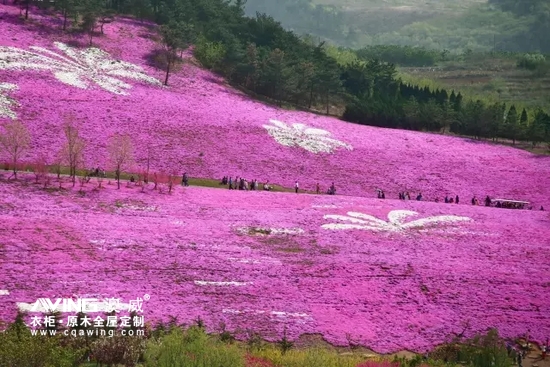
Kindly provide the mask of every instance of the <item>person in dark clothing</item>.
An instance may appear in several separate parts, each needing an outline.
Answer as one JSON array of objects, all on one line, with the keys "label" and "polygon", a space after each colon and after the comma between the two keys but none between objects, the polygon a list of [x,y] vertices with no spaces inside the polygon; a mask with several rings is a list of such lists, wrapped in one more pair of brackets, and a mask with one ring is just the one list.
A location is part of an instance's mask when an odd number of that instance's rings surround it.
[{"label": "person in dark clothing", "polygon": [[449,200],[448,196],[445,196],[444,202],[447,203],[449,203]]},{"label": "person in dark clothing", "polygon": [[458,204],[459,204],[459,197],[457,194],[455,198],[455,203]]},{"label": "person in dark clothing", "polygon": [[485,202],[485,206],[489,207],[490,205],[491,207],[491,200],[489,196],[486,196]]},{"label": "person in dark clothing", "polygon": [[188,180],[188,176],[187,173],[184,173],[182,179],[182,184],[187,187],[188,186],[189,186]]},{"label": "person in dark clothing", "polygon": [[417,201],[421,201],[422,199],[422,195],[420,192],[416,198]]}]

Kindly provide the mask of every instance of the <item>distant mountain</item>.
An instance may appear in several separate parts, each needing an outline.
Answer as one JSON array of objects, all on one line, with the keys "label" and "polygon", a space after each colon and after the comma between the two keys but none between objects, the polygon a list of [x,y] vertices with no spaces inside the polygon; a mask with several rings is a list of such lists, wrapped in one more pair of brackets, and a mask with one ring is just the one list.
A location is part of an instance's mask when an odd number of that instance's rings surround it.
[{"label": "distant mountain", "polygon": [[540,0],[519,1],[515,0],[469,0],[457,2],[452,1],[384,0],[363,1],[355,0],[281,0],[276,3],[265,0],[248,0],[246,7],[248,14],[263,12],[272,16],[286,27],[300,34],[308,33],[344,46],[357,47],[378,44],[387,44],[421,46],[434,49],[448,49],[452,51],[464,51],[468,49],[475,51],[499,50],[528,52],[535,51],[550,52],[550,43],[546,35],[550,33],[550,5]]}]

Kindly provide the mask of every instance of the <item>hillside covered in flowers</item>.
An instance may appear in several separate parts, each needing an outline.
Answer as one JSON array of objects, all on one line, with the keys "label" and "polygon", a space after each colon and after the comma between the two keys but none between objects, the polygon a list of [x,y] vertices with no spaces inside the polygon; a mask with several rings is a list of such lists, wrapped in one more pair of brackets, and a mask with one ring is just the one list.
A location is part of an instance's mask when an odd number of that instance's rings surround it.
[{"label": "hillside covered in flowers", "polygon": [[[254,100],[228,85],[224,79],[200,68],[190,49],[181,55],[186,62],[174,69],[167,86],[163,85],[164,71],[153,66],[160,47],[154,25],[124,17],[104,26],[104,34],[94,38],[92,48],[85,37],[51,28],[52,18],[36,14],[23,24],[16,7],[0,5],[0,125],[18,119],[31,131],[31,148],[19,160],[30,163],[42,158],[54,165],[65,142],[63,127],[68,120],[77,125],[86,144],[83,168],[115,169],[108,161],[107,142],[115,133],[130,136],[136,160],[128,173],[135,173],[150,165],[152,171],[186,173],[193,178],[243,177],[292,187],[297,180],[301,190],[313,191],[319,182],[323,192],[334,182],[337,196],[178,187],[168,194],[132,183],[117,190],[114,185],[82,182],[81,190],[33,182],[29,174],[10,181],[8,170],[0,172],[0,324],[12,322],[18,310],[29,310],[36,298],[119,297],[125,300],[148,295],[143,308],[147,322],[168,321],[172,316],[188,324],[200,318],[211,332],[222,324],[244,339],[250,330],[269,340],[280,340],[283,335],[293,339],[305,334],[319,334],[334,345],[362,344],[383,353],[405,349],[422,352],[443,342],[450,336],[464,332],[469,335],[495,326],[506,338],[529,332],[533,339],[541,341],[550,333],[548,292],[550,220],[545,210],[510,210],[468,205],[472,196],[527,200],[536,208],[549,206],[550,158],[508,147],[457,137],[356,125],[326,116],[282,109]],[[395,200],[402,191],[423,195],[424,201]],[[461,205],[432,202],[448,195],[461,197]],[[377,189],[385,190],[386,200],[373,199]]]},{"label": "hillside covered in flowers", "polygon": [[544,341],[550,330],[547,316],[550,311],[550,298],[544,296],[548,291],[548,270],[550,222],[547,212],[501,210],[493,208],[333,196],[302,195],[195,188],[178,188],[170,195],[147,189],[144,193],[134,185],[116,190],[113,185],[98,191],[92,183],[80,194],[63,191],[44,191],[40,185],[0,182],[0,242],[2,246],[2,264],[0,268],[0,321],[12,321],[18,308],[27,309],[39,298],[90,297],[132,299],[149,295],[143,306],[145,320],[152,324],[174,318],[189,325],[200,317],[210,331],[218,331],[221,323],[244,340],[250,330],[269,340],[280,340],[286,328],[288,338],[315,333],[336,345],[361,344],[383,353],[405,349],[422,352],[446,341],[448,337],[465,331],[468,336],[495,326],[504,337],[515,337],[531,330],[532,340]]},{"label": "hillside covered in flowers", "polygon": [[224,176],[237,176],[291,186],[297,179],[303,188],[313,189],[319,181],[324,191],[333,181],[341,194],[371,196],[377,188],[384,190],[388,197],[396,197],[400,191],[420,192],[429,200],[447,195],[458,195],[465,201],[476,195],[532,201],[537,207],[546,204],[550,166],[548,157],[539,157],[520,150],[453,137],[355,125],[332,118],[302,112],[283,110],[253,100],[226,85],[223,80],[195,65],[187,53],[188,62],[173,74],[167,87],[162,86],[164,72],[151,66],[150,60],[160,46],[156,41],[153,26],[128,19],[120,19],[104,27],[104,35],[94,39],[94,48],[87,48],[87,39],[52,31],[50,18],[35,15],[23,26],[17,18],[18,8],[0,5],[0,83],[0,113],[3,120],[20,119],[31,129],[33,149],[23,160],[31,161],[41,153],[53,161],[63,141],[62,125],[68,119],[76,120],[87,143],[85,158],[87,167],[106,167],[106,140],[115,133],[131,135],[136,149],[136,166],[143,167],[148,156],[155,169],[186,171],[193,177],[220,178]]}]

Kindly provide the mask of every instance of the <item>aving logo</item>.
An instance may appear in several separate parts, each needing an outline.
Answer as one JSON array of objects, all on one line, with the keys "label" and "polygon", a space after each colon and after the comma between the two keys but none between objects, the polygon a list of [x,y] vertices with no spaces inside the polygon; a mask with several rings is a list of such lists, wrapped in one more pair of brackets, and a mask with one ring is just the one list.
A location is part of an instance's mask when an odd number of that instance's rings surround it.
[{"label": "aving logo", "polygon": [[30,312],[59,312],[63,313],[94,312],[119,312],[123,310],[130,312],[143,312],[143,301],[148,301],[151,297],[146,293],[143,298],[139,297],[135,300],[131,300],[126,304],[122,303],[120,299],[116,298],[108,298],[104,299],[92,298],[58,298],[53,301],[49,298],[40,298],[26,308]]}]

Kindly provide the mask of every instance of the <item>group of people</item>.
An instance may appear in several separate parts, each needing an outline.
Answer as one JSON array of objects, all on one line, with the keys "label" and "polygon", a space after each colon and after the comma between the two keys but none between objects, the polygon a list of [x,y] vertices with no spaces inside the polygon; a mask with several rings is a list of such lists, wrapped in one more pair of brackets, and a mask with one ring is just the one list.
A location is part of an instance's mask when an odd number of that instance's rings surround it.
[{"label": "group of people", "polygon": [[[250,190],[254,191],[263,189],[265,191],[273,191],[273,186],[267,181],[262,184],[256,179],[250,180],[244,179],[246,178],[236,176],[235,178],[227,176],[224,176],[220,182],[220,185],[227,185],[230,190]],[[336,195],[336,190],[334,181],[327,190],[325,194],[331,195]],[[299,182],[295,180],[294,189],[295,193],[299,193],[300,187]],[[316,185],[316,194],[321,194],[321,187],[318,182]]]},{"label": "group of people", "polygon": [[[224,185],[228,185],[229,190],[260,190],[260,184],[257,179],[250,180],[250,181],[241,177],[236,176],[234,180],[230,177],[224,176],[219,184]],[[263,190],[268,191],[272,191],[272,187],[267,180],[263,185]]]},{"label": "group of people", "polygon": [[[228,186],[230,190],[260,190],[260,184],[257,179],[251,180],[250,181],[238,176],[233,180],[233,177],[224,176],[219,184]],[[497,201],[494,207],[501,208],[521,209],[524,207],[518,203]],[[458,195],[452,196],[446,195],[444,199],[443,198],[444,203],[460,204],[460,199]],[[399,200],[411,200],[411,196],[410,192],[399,192]],[[333,181],[329,188],[327,189],[326,194],[331,195],[336,195],[336,189]],[[380,189],[376,189],[378,199],[386,199],[385,192]],[[488,194],[484,200],[484,205],[488,207],[492,206],[493,202]],[[273,188],[267,180],[263,185],[263,191],[271,191]],[[479,200],[476,196],[472,196],[471,205],[481,205]],[[414,199],[421,202],[424,198],[422,193],[418,193]],[[300,187],[298,181],[295,181],[294,188],[295,193],[298,193]],[[316,194],[321,194],[321,188],[319,183],[316,183]],[[186,187],[188,185],[186,177],[185,173],[182,182]],[[440,198],[436,198],[434,202],[440,202]],[[545,210],[541,205],[540,210]],[[533,209],[531,206],[529,209]]]},{"label": "group of people", "polygon": [[[332,182],[332,183],[328,189],[327,188],[326,194],[330,195],[334,195],[336,194],[336,190],[334,182]],[[321,192],[320,184],[318,182],[316,185],[316,194],[320,194]]]},{"label": "group of people", "polygon": [[[512,357],[512,352],[516,352],[515,353],[516,362],[518,367],[523,367],[523,361],[527,356],[527,354],[532,350],[532,346],[528,340],[519,343],[516,347],[513,342],[512,344],[510,341],[506,342],[506,347],[508,354],[508,356]],[[540,345],[541,355],[538,360],[545,360],[549,347],[549,340],[547,339],[545,344]]]},{"label": "group of people", "polygon": [[91,168],[87,173],[87,177],[106,177],[106,171],[103,169],[99,167],[95,168]]},{"label": "group of people", "polygon": [[[411,197],[409,192],[400,192],[399,195],[399,199],[402,200],[411,200]],[[378,191],[378,198],[380,198],[385,199],[385,195],[383,191],[379,190]],[[418,201],[422,201],[423,199],[422,193],[420,193],[416,196],[416,200]],[[440,199],[436,199],[436,202],[440,201],[438,200]],[[382,194],[379,193],[381,192]]]}]

